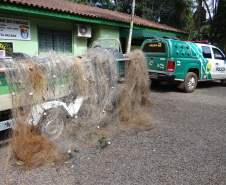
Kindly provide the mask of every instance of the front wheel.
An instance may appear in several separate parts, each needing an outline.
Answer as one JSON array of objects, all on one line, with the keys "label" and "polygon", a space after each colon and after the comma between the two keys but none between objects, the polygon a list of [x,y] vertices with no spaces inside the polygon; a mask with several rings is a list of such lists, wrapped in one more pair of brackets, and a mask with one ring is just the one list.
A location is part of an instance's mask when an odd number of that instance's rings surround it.
[{"label": "front wheel", "polygon": [[55,140],[60,137],[63,132],[64,128],[65,128],[65,124],[63,120],[63,119],[60,118],[56,116],[52,116],[54,117],[49,117],[44,120],[42,124],[41,132],[46,135],[52,140]]},{"label": "front wheel", "polygon": [[40,124],[37,128],[37,129],[40,133],[48,136],[50,140],[55,140],[59,138],[62,135],[66,125],[65,124],[68,118],[67,119],[67,114],[65,110],[60,106],[61,107],[54,108],[47,110],[46,111],[44,115],[43,115],[41,119]]},{"label": "front wheel", "polygon": [[185,77],[184,83],[185,87],[184,85],[184,91],[188,93],[190,93],[194,91],[197,85],[197,75],[193,72],[188,72]]}]

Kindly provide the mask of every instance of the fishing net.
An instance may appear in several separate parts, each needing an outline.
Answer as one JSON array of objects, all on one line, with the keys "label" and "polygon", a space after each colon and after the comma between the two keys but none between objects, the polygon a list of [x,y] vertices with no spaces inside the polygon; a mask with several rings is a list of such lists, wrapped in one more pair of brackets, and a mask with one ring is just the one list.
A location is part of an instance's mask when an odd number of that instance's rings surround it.
[{"label": "fishing net", "polygon": [[27,166],[37,166],[67,159],[69,154],[75,158],[73,162],[79,163],[81,157],[88,153],[94,153],[98,152],[112,142],[115,136],[122,131],[127,131],[131,128],[144,129],[152,129],[155,125],[155,123],[144,107],[150,105],[148,73],[146,66],[146,60],[144,54],[140,51],[135,51],[126,56],[124,80],[120,84],[118,81],[122,74],[119,74],[119,62],[116,61],[112,50],[100,47],[98,46],[87,50],[83,55],[78,57],[70,56],[60,56],[53,53],[47,57],[27,57],[8,62],[1,61],[0,63],[2,70],[4,67],[12,99],[12,112],[14,125],[11,143],[13,156]]}]

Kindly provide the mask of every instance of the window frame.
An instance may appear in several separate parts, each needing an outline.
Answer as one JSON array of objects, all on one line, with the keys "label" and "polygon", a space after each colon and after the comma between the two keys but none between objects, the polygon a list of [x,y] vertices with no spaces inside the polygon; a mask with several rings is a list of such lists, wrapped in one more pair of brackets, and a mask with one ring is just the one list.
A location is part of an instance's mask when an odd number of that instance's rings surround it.
[{"label": "window frame", "polygon": [[[219,60],[225,60],[225,57],[224,54],[221,52],[222,51],[217,48],[214,47],[212,48],[214,59]],[[215,57],[215,50],[219,52],[220,55],[221,53],[222,58],[220,59]]]},{"label": "window frame", "polygon": [[[213,59],[213,54],[211,50],[212,50],[210,46],[201,46],[202,50],[202,54],[204,58],[208,59]],[[204,48],[209,48],[210,53],[211,57],[211,58],[208,57],[208,58],[204,56]]]},{"label": "window frame", "polygon": [[[62,29],[58,28],[44,27],[40,26],[37,28],[38,42],[38,53],[41,54],[45,54],[50,52],[51,51],[52,51],[58,54],[71,55],[75,54],[74,53],[74,41],[73,34],[74,34],[73,30],[69,29]],[[70,38],[71,40],[70,45],[71,43],[70,48],[71,52],[63,51],[64,52],[60,51],[55,50],[57,49],[54,50],[54,44],[52,44],[53,49],[51,50],[45,51],[41,51],[40,46],[40,29],[48,31],[51,31],[52,33],[50,34],[52,38],[52,42],[53,40],[53,36],[57,36],[56,35],[55,33],[52,32],[58,32],[58,31],[61,32],[65,31],[70,32]],[[64,35],[57,34],[61,37]],[[48,35],[47,33],[46,35]]]}]

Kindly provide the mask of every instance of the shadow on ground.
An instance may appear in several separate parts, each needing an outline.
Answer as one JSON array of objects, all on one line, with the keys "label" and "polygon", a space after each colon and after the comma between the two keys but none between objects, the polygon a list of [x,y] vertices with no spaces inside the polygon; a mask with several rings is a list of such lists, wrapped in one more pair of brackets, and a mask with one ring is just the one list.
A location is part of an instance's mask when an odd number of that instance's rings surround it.
[{"label": "shadow on ground", "polygon": [[[178,84],[177,82],[173,82],[169,83],[167,82],[163,82],[159,85],[155,85],[153,84],[152,83],[150,87],[151,91],[162,93],[172,92],[176,92],[183,93],[183,91],[177,88],[177,84]],[[221,83],[220,81],[207,81],[203,82],[198,82],[196,89],[196,90],[200,90],[203,89],[209,90],[216,87],[226,87],[226,85]]]},{"label": "shadow on ground", "polygon": [[9,143],[10,130],[8,129],[9,130],[0,131],[0,148],[1,148],[8,145]]}]

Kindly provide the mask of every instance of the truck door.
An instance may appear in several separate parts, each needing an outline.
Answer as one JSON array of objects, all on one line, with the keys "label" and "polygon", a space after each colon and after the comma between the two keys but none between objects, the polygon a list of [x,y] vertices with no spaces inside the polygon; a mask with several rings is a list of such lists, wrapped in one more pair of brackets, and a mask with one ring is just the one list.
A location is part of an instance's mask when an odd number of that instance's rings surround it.
[{"label": "truck door", "polygon": [[220,65],[221,65],[220,62],[216,61],[213,56],[213,51],[211,47],[209,46],[201,46],[203,55],[203,57],[207,59],[208,60],[203,63],[206,64],[206,73],[208,73],[212,75],[208,75],[208,79],[219,79],[220,77],[219,72],[217,70]]},{"label": "truck door", "polygon": [[213,47],[212,46],[213,56],[213,63],[215,63],[216,71],[216,77],[219,79],[225,79],[226,77],[226,63],[224,54],[217,48]]}]

